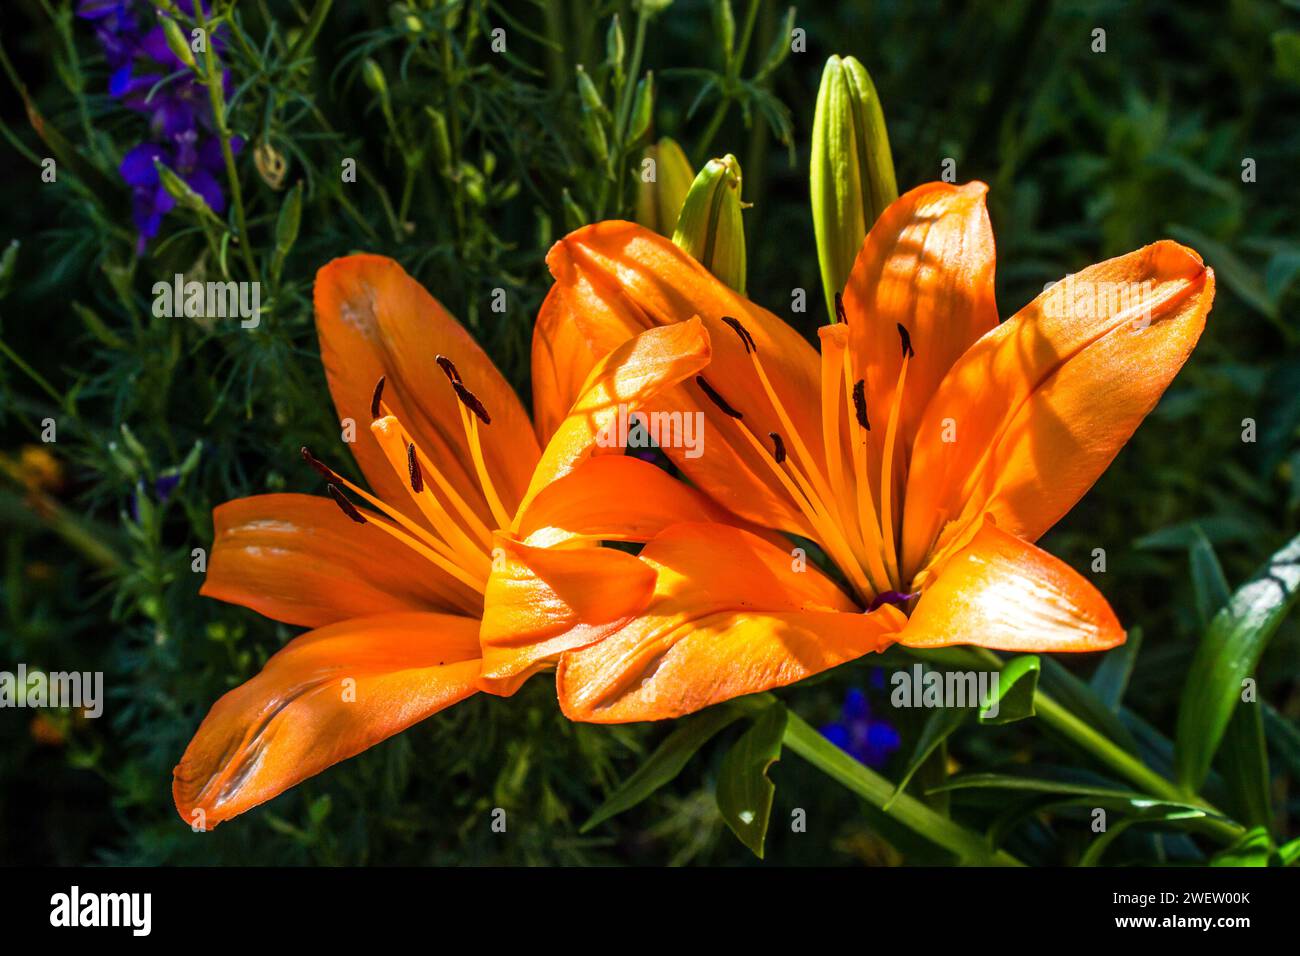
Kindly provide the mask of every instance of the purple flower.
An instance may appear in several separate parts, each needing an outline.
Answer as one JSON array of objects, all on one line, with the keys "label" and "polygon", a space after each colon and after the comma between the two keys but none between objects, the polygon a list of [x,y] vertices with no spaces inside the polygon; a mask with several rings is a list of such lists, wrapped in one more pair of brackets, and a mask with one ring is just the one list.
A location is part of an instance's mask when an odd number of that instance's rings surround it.
[{"label": "purple flower", "polygon": [[[214,127],[208,90],[167,46],[164,32],[149,4],[138,0],[80,0],[77,15],[92,23],[110,69],[108,93],[128,108],[148,120],[148,138],[127,151],[118,170],[132,191],[134,223],[139,234],[137,251],[142,253],[148,241],[157,235],[162,217],[176,204],[160,183],[155,163],[160,162],[175,172],[220,215],[227,205],[219,182],[225,163]],[[187,13],[193,11],[193,0],[179,0],[178,8]],[[222,81],[227,97],[232,89],[228,71],[223,71]],[[232,151],[242,149],[242,138],[232,137]],[[214,50],[221,50],[220,36],[213,34]]]},{"label": "purple flower", "polygon": [[845,697],[840,721],[821,727],[821,735],[865,765],[876,768],[883,766],[891,754],[899,748],[901,742],[898,732],[888,721],[872,718],[868,698],[862,690],[855,688],[849,691]]},{"label": "purple flower", "polygon": [[[152,483],[153,492],[159,504],[165,504],[180,482],[181,475],[174,471],[155,478]],[[140,478],[130,496],[128,505],[132,520],[138,524],[140,520],[140,499],[148,494],[148,486],[144,480]]]}]

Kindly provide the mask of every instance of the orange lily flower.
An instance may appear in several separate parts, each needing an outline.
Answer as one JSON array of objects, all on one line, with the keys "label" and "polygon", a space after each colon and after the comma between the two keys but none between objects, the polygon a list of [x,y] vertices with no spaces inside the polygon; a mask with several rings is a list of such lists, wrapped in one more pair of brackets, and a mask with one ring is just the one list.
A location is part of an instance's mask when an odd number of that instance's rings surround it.
[{"label": "orange lily flower", "polygon": [[[710,341],[698,320],[652,330],[627,340],[589,368],[566,410],[534,429],[516,394],[471,337],[424,288],[391,259],[359,254],[330,262],[316,275],[315,310],[321,353],[334,403],[373,494],[342,477],[303,449],[305,460],[326,479],[329,496],[270,493],[228,502],[214,510],[215,540],[202,594],[252,608],[277,621],[313,628],[272,656],[258,675],[223,696],[208,713],[174,772],[173,796],[183,820],[208,829],[483,688],[506,694],[569,648],[625,623],[651,596],[654,573],[631,555],[597,547],[602,540],[646,540],[683,515],[706,521],[725,517],[724,511],[650,464],[598,446],[597,436],[623,405],[632,409],[707,365]],[[524,599],[528,608],[484,650],[478,638],[490,576],[503,593]],[[633,488],[647,507],[629,520],[613,505]],[[485,651],[495,675],[481,678]]]},{"label": "orange lily flower", "polygon": [[932,183],[903,195],[883,213],[866,238],[838,306],[841,321],[820,329],[820,354],[783,321],[729,289],[664,238],[628,222],[603,222],[573,232],[547,258],[556,282],[539,314],[533,361],[553,387],[538,419],[557,418],[588,367],[630,335],[698,315],[713,338],[713,359],[704,374],[661,393],[655,407],[705,412],[705,453],[693,459],[670,447],[663,450],[694,485],[744,520],[814,541],[843,579],[839,584],[790,551],[739,527],[689,521],[664,529],[639,555],[656,573],[654,593],[635,621],[560,658],[556,682],[563,711],[574,720],[617,722],[676,717],[732,697],[779,687],[898,642],[917,649],[967,643],[1008,651],[1095,651],[1117,646],[1125,635],[1107,601],[1079,573],[1033,545],[1093,484],[1154,405],[1194,347],[1212,303],[1215,277],[1194,251],[1167,240],[1088,268],[1058,283],[1000,325],[994,298],[994,246],[983,185]]}]

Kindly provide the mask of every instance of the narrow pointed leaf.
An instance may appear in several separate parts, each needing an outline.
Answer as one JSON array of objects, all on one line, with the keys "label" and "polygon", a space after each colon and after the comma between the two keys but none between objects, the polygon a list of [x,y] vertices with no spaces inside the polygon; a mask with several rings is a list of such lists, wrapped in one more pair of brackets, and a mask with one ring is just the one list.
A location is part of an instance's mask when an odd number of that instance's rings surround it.
[{"label": "narrow pointed leaf", "polygon": [[1135,627],[1129,630],[1127,638],[1124,644],[1106,653],[1103,657],[1090,683],[1093,690],[1105,706],[1113,712],[1118,713],[1122,700],[1135,665],[1142,641],[1142,632],[1140,628]]},{"label": "narrow pointed leaf", "polygon": [[927,719],[922,729],[905,771],[895,789],[894,794],[881,809],[888,811],[895,798],[902,793],[920,768],[936,749],[959,727],[964,723],[970,713],[970,709],[953,707],[935,710]]},{"label": "narrow pointed leaf", "polygon": [[1023,655],[1010,661],[1002,670],[989,700],[981,702],[979,723],[998,725],[1014,722],[1034,715],[1034,695],[1036,691],[1040,672],[1040,658],[1035,655]]},{"label": "narrow pointed leaf", "polygon": [[716,734],[742,716],[743,710],[724,704],[706,710],[691,718],[680,722],[678,726],[634,773],[623,782],[583,825],[580,832],[586,833],[607,820],[639,804],[661,787],[675,779],[696,752]]},{"label": "narrow pointed leaf", "polygon": [[1254,672],[1261,655],[1300,592],[1300,537],[1295,538],[1271,557],[1256,576],[1233,594],[1227,605],[1216,614],[1194,658],[1184,689],[1178,717],[1175,754],[1177,777],[1181,786],[1193,793],[1202,786],[1241,694],[1242,681]]},{"label": "narrow pointed leaf", "polygon": [[768,768],[780,758],[788,712],[784,705],[778,703],[766,708],[723,759],[716,790],[717,803],[725,821],[739,839],[759,857],[763,857],[765,836],[768,827],[775,787],[767,775]]}]

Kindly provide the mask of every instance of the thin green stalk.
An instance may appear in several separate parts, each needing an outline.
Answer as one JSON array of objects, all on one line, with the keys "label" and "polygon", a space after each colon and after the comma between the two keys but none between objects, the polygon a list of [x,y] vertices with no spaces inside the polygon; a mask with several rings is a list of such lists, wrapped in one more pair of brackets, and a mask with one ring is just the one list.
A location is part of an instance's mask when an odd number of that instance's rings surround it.
[{"label": "thin green stalk", "polygon": [[889,805],[889,815],[926,838],[951,851],[966,863],[989,866],[1022,866],[1021,862],[1004,850],[994,849],[986,839],[935,811],[906,793],[895,795],[895,785],[851,757],[791,711],[788,716],[784,744],[817,768],[878,808]]},{"label": "thin green stalk", "polygon": [[726,82],[721,91],[722,98],[714,112],[697,147],[696,163],[701,164],[711,157],[707,155],[712,142],[729,112],[733,97],[733,92],[743,66],[752,37],[761,0],[750,0],[739,43],[735,48],[733,57],[727,67]]},{"label": "thin green stalk", "polygon": [[[1213,814],[1222,815],[1214,806],[1199,795],[1186,793],[1171,781],[1157,773],[1065,707],[1048,694],[1040,689],[1035,692],[1034,703],[1036,714],[1055,730],[1115,772],[1151,796],[1180,803],[1191,803]],[[1246,831],[1239,823],[1221,819],[1207,819],[1203,829],[1228,843],[1236,842]],[[979,660],[1000,671],[1004,662],[993,653],[983,649],[975,651]]]},{"label": "thin green stalk", "polygon": [[220,143],[238,229],[241,251],[250,280],[257,280],[259,274],[252,256],[251,241],[248,230],[240,181],[234,160],[230,131],[226,122],[224,92],[214,53],[214,46],[202,2],[194,5],[196,18],[207,39],[204,52],[204,67],[205,79],[213,112],[213,119]]},{"label": "thin green stalk", "polygon": [[[1145,792],[1155,797],[1180,803],[1191,803],[1213,814],[1221,814],[1214,806],[1198,795],[1185,793],[1172,782],[1157,773],[1084,721],[1073,714],[1053,698],[1040,690],[1035,693],[1034,701],[1036,714],[1057,731]],[[1203,823],[1203,830],[1226,843],[1234,843],[1246,833],[1245,827],[1232,821],[1209,817]]]},{"label": "thin green stalk", "polygon": [[62,409],[67,407],[65,398],[57,392],[49,382],[7,345],[4,341],[0,338],[0,353],[11,361],[54,400]]},{"label": "thin green stalk", "polygon": [[615,129],[619,143],[623,143],[625,139],[638,77],[643,56],[648,24],[648,15],[642,10],[638,15],[632,54],[626,78]]}]

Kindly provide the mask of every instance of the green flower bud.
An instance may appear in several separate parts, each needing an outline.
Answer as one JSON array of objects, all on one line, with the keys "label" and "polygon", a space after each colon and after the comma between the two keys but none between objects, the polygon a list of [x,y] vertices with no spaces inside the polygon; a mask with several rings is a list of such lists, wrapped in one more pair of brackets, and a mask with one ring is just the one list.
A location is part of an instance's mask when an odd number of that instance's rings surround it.
[{"label": "green flower bud", "polygon": [[882,107],[871,79],[864,67],[853,58],[833,56],[826,62],[815,110],[811,157],[811,202],[824,294],[832,323],[836,320],[833,303],[835,294],[843,289],[866,234],[883,210],[898,197],[895,174]]},{"label": "green flower bud", "polygon": [[275,247],[272,260],[271,272],[274,279],[278,281],[286,258],[297,240],[300,228],[302,207],[303,184],[300,180],[289,192],[281,208],[277,219],[275,231]]},{"label": "green flower bud", "polygon": [[615,13],[612,18],[606,36],[606,61],[621,76],[625,55],[625,43],[619,15]]},{"label": "green flower bud", "polygon": [[746,248],[741,213],[743,206],[741,200],[742,177],[739,163],[732,154],[723,158],[710,160],[695,179],[686,197],[673,236],[673,242],[702,264],[720,280],[741,294],[745,294],[746,274]]},{"label": "green flower bud", "polygon": [[187,66],[193,70],[196,66],[196,61],[188,39],[179,25],[175,20],[168,16],[160,16],[166,44],[171,52]]},{"label": "green flower bud", "polygon": [[362,76],[366,86],[381,97],[386,98],[388,94],[386,79],[380,66],[374,59],[367,57],[362,64]]},{"label": "green flower bud", "polygon": [[605,106],[593,82],[582,65],[578,64],[575,70],[577,85],[583,109],[587,111],[599,114],[605,112]]},{"label": "green flower bud", "polygon": [[432,146],[434,159],[439,172],[445,176],[450,174],[451,166],[451,148],[447,123],[443,113],[427,105],[425,109],[429,118],[432,131]]},{"label": "green flower bud", "polygon": [[627,144],[634,145],[649,131],[653,117],[654,89],[653,73],[648,71],[636,86],[627,136]]},{"label": "green flower bud", "polygon": [[609,148],[605,128],[606,108],[595,86],[583,67],[579,64],[576,69],[576,79],[582,107],[581,125],[585,141],[595,159],[602,164],[608,160]]},{"label": "green flower bud", "polygon": [[637,194],[635,219],[638,223],[665,236],[671,236],[695,174],[680,144],[668,137],[661,137],[656,144],[649,145],[644,151],[640,167],[637,171],[639,185]]},{"label": "green flower bud", "polygon": [[215,215],[203,197],[189,186],[179,175],[156,158],[154,164],[160,178],[160,182],[166,192],[182,207],[216,219]]}]

